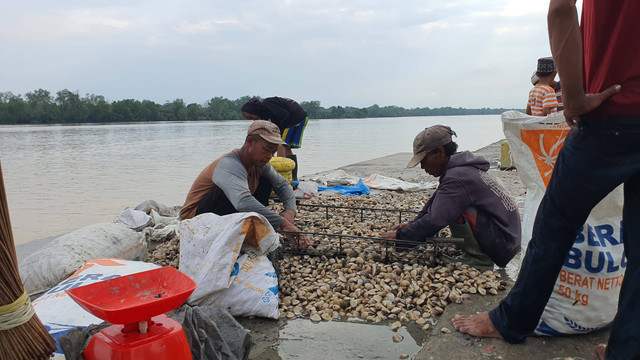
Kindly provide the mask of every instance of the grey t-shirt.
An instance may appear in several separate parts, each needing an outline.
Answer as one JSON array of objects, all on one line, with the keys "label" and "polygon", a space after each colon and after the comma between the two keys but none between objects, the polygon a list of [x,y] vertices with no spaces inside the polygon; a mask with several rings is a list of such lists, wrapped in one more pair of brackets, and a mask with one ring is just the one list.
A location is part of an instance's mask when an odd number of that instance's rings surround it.
[{"label": "grey t-shirt", "polygon": [[[274,229],[278,229],[284,220],[284,218],[263,205],[252,195],[249,187],[247,170],[242,163],[237,153],[230,153],[222,158],[216,167],[212,176],[212,180],[225,194],[233,206],[240,212],[255,212],[264,216],[270,223]],[[289,182],[276,171],[270,164],[266,164],[264,167],[258,168],[259,176],[264,176],[269,180],[275,192],[279,197],[283,204],[285,210],[296,210],[295,196],[292,188]]]}]

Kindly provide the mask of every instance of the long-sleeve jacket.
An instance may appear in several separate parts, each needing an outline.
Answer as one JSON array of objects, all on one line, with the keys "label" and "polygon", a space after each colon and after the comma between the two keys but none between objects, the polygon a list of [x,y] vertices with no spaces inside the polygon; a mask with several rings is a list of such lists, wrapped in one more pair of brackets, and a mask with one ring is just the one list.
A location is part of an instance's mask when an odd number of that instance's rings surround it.
[{"label": "long-sleeve jacket", "polygon": [[490,257],[500,266],[505,266],[520,249],[521,235],[521,224],[517,206],[498,179],[488,172],[490,165],[484,158],[476,156],[466,151],[452,155],[439,180],[439,185],[434,193],[413,221],[397,231],[395,238],[416,241],[422,241],[437,234],[439,230],[457,221],[467,207],[473,206],[477,211],[476,223],[471,225],[482,251]]}]

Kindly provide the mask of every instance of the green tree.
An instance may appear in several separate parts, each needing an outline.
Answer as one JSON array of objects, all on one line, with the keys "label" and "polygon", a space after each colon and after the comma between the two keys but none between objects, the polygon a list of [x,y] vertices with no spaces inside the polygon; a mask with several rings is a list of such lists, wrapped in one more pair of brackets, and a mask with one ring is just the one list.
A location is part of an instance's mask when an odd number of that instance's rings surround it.
[{"label": "green tree", "polygon": [[30,123],[54,123],[56,108],[53,99],[49,91],[43,89],[39,89],[32,92],[26,93],[27,103],[29,108],[27,114],[27,121]]},{"label": "green tree", "polygon": [[57,112],[61,121],[67,123],[74,123],[85,122],[87,118],[87,110],[84,102],[80,98],[79,94],[76,92],[72,92],[66,89],[57,92],[55,102],[57,105]]}]

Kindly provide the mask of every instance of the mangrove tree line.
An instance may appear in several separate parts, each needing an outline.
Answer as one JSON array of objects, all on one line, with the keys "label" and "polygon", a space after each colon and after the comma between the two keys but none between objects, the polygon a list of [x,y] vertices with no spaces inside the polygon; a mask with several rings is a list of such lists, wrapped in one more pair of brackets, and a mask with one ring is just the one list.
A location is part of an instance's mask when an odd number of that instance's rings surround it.
[{"label": "mangrove tree line", "polygon": [[[246,96],[233,100],[222,97],[214,97],[202,104],[193,103],[187,104],[181,99],[159,104],[149,100],[141,100],[127,99],[109,102],[104,96],[91,94],[81,97],[78,93],[66,89],[59,91],[54,95],[42,88],[23,95],[15,95],[10,92],[0,92],[0,124],[47,124],[164,121],[230,120],[242,119],[240,107],[252,97]],[[478,109],[453,108],[449,107],[433,108],[428,107],[408,109],[396,106],[383,106],[374,105],[364,108],[333,106],[326,108],[322,107],[319,101],[302,101],[301,105],[313,119],[328,119],[419,116],[499,114],[507,110],[486,108]]]}]

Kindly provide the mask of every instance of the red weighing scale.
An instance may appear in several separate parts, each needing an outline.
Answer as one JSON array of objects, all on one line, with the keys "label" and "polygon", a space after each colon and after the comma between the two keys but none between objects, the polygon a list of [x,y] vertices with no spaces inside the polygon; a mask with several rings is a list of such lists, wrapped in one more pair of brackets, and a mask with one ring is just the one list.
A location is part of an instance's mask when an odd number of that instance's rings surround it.
[{"label": "red weighing scale", "polygon": [[186,275],[171,267],[170,266],[120,277],[72,289],[66,291],[80,306],[95,316],[113,324],[94,335],[83,353],[83,358],[87,360],[131,360],[146,359],[161,360],[192,359],[190,348],[181,325],[164,314],[182,305],[196,288],[196,283]]}]

